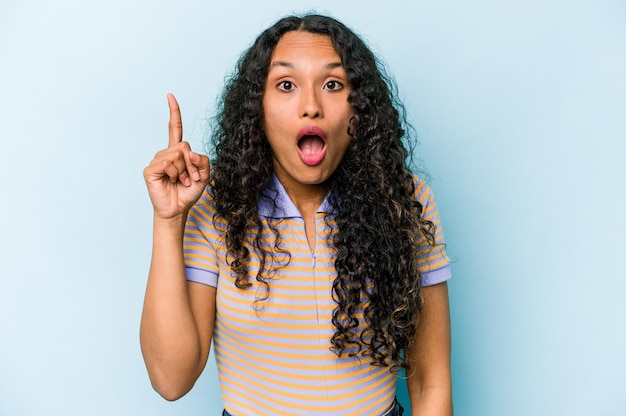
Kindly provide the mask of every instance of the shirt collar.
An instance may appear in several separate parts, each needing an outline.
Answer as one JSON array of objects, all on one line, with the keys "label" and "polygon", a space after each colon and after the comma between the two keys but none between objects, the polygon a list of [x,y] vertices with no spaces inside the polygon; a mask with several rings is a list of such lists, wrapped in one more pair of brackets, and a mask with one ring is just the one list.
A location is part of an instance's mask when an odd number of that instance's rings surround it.
[{"label": "shirt collar", "polygon": [[[301,218],[303,217],[290,198],[281,182],[278,179],[274,173],[269,186],[259,195],[258,202],[258,211],[260,216],[271,218]],[[334,211],[329,203],[327,194],[316,213],[333,213]]]}]

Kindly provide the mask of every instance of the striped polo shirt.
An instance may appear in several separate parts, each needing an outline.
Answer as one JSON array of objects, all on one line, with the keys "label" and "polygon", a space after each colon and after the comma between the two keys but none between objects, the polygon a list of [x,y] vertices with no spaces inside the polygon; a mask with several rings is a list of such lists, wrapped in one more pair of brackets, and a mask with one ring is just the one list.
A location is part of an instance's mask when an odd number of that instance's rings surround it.
[{"label": "striped polo shirt", "polygon": [[[335,255],[331,236],[336,232],[329,203],[325,199],[316,214],[316,242],[314,251],[310,250],[305,232],[304,220],[275,176],[265,196],[259,198],[258,208],[264,229],[263,235],[270,234],[266,224],[271,221],[281,237],[280,245],[289,255],[266,260],[275,272],[270,283],[269,298],[260,300],[266,294],[264,286],[251,277],[252,286],[243,290],[236,288],[234,276],[228,265],[223,233],[215,228],[214,221],[223,225],[223,220],[217,217],[209,188],[190,211],[185,229],[184,250],[187,280],[217,287],[216,304],[216,319],[213,342],[224,406],[228,412],[236,416],[263,415],[381,415],[393,405],[396,377],[386,367],[372,366],[370,357],[339,357],[330,350],[330,340],[335,331],[331,321],[335,304],[332,298],[332,285],[336,276]],[[437,225],[436,248],[417,253],[424,286],[446,281],[450,276],[449,262],[443,245],[443,238],[435,201],[428,185],[417,177],[416,196],[424,208],[424,217]],[[256,276],[259,263],[250,245],[251,258],[248,267],[251,276]]]}]

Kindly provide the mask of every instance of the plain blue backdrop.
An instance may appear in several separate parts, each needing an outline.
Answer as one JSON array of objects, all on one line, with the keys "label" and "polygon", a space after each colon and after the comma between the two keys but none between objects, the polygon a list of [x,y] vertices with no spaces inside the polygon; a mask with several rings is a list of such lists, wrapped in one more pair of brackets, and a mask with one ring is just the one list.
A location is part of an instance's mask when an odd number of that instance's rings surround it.
[{"label": "plain blue backdrop", "polygon": [[212,360],[191,393],[177,402],[168,403],[151,390],[140,352],[138,330],[151,246],[151,210],[141,170],[167,141],[167,92],[175,92],[182,108],[186,139],[199,151],[218,94],[237,57],[261,30],[288,12],[315,10],[338,17],[362,35],[394,74],[421,143],[417,150],[437,195],[454,272],[450,287],[453,328],[453,371],[456,414],[473,416],[530,415],[626,415],[626,339],[625,274],[618,261],[625,253],[626,59],[626,5],[622,0],[402,1],[130,1],[26,0],[0,3],[0,195],[0,415],[218,415],[220,399]]}]

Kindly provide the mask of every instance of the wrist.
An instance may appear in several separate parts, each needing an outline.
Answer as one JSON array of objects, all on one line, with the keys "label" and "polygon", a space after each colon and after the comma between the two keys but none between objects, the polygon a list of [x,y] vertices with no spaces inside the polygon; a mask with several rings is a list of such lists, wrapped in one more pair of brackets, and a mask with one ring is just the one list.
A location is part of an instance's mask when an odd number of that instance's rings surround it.
[{"label": "wrist", "polygon": [[159,231],[164,232],[173,232],[182,235],[185,225],[187,216],[187,212],[186,212],[170,217],[163,217],[155,213],[153,219],[153,225],[155,232]]}]

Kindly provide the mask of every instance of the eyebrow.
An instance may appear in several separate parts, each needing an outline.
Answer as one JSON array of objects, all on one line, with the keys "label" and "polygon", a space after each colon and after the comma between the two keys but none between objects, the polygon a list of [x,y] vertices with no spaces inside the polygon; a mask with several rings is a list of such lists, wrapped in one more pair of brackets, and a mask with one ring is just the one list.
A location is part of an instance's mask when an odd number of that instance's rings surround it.
[{"label": "eyebrow", "polygon": [[[274,61],[271,66],[274,67],[286,67],[290,68],[295,69],[295,65],[292,63],[284,61]],[[325,66],[326,69],[331,69],[338,68],[344,66],[339,62],[333,62],[326,65]]]}]

